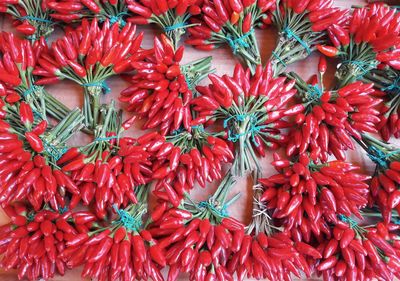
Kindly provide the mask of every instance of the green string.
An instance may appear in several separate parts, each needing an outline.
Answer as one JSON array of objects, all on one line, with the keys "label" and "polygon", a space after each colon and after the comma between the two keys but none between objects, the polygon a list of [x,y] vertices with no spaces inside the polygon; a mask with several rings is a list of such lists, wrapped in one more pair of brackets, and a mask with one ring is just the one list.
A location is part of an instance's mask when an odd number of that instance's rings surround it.
[{"label": "green string", "polygon": [[307,43],[304,41],[297,35],[288,27],[286,27],[283,31],[284,34],[286,34],[288,39],[292,39],[292,38],[299,42],[304,48],[306,51],[308,55],[310,55],[312,51],[311,50]]},{"label": "green string", "polygon": [[105,81],[103,79],[103,81],[87,83],[82,84],[83,87],[98,87],[102,88],[104,94],[108,94],[111,93],[111,89]]},{"label": "green string", "polygon": [[344,222],[349,224],[350,228],[353,228],[357,226],[359,224],[356,221],[348,217],[341,214],[338,215],[339,220],[340,220]]},{"label": "green string", "polygon": [[47,141],[42,140],[44,148],[49,155],[52,156],[53,159],[57,161],[66,153],[68,149],[64,147],[65,148],[60,149],[55,146],[52,145],[52,144],[45,142]]},{"label": "green string", "polygon": [[42,91],[43,89],[43,87],[35,85],[31,85],[29,88],[22,93],[23,97],[26,97],[37,91]]},{"label": "green string", "polygon": [[250,31],[241,36],[237,38],[235,38],[228,34],[226,37],[226,39],[234,54],[236,54],[239,46],[240,47],[248,48],[251,46],[245,41],[244,41],[247,37],[251,36],[254,32],[254,31],[252,28]]},{"label": "green string", "polygon": [[363,72],[363,73],[357,76],[357,79],[360,79],[365,75],[372,69],[376,67],[376,63],[371,62],[367,62],[355,60],[346,60],[341,63],[343,64],[350,64],[355,66],[360,70]]},{"label": "green string", "polygon": [[282,60],[278,54],[277,55],[275,51],[272,51],[272,55],[285,67],[287,67],[287,64]]},{"label": "green string", "polygon": [[113,222],[116,223],[122,223],[125,228],[129,230],[136,231],[138,231],[140,228],[142,224],[142,222],[137,220],[133,217],[127,212],[125,210],[119,209],[118,208],[116,204],[114,204],[113,207],[115,211],[119,216],[119,219]]},{"label": "green string", "polygon": [[34,16],[26,15],[28,16],[19,17],[19,20],[23,21],[24,20],[30,20],[39,22],[48,23],[52,24],[53,22],[51,20],[39,18]]},{"label": "green string", "polygon": [[198,207],[202,209],[208,209],[215,214],[221,217],[227,217],[229,216],[227,211],[226,208],[227,208],[225,205],[221,207],[223,208],[218,208],[213,204],[212,204],[208,201],[202,201],[198,203]]},{"label": "green string", "polygon": [[182,29],[186,28],[187,24],[186,22],[181,22],[177,23],[173,25],[164,27],[164,31],[166,32],[170,32],[178,29]]},{"label": "green string", "polygon": [[129,14],[125,11],[112,16],[108,16],[110,24],[113,24],[119,22],[121,27],[124,27],[126,25],[126,21],[123,19],[123,15],[124,16]]},{"label": "green string", "polygon": [[389,92],[387,91],[400,92],[400,76],[396,78],[393,82],[393,83],[384,88],[382,88],[382,91]]},{"label": "green string", "polygon": [[[258,144],[255,140],[255,136],[263,129],[267,127],[264,125],[260,126],[256,125],[258,120],[254,114],[236,114],[238,115],[233,115],[228,118],[224,120],[223,125],[225,129],[228,129],[228,140],[233,142],[237,142],[242,136],[246,136],[249,134],[251,135],[253,143],[257,146],[258,146]],[[241,122],[245,121],[247,119],[245,118],[250,118],[250,128],[246,131],[242,133],[236,133],[229,129],[229,124],[228,124],[230,120],[235,120]]]}]

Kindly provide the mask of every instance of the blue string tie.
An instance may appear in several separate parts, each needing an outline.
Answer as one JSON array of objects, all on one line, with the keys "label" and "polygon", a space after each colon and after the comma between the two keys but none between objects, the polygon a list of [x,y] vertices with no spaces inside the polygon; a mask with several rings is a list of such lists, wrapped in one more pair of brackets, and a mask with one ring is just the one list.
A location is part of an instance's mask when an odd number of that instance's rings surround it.
[{"label": "blue string tie", "polygon": [[221,217],[228,217],[229,215],[226,209],[226,206],[218,207],[213,204],[212,204],[208,201],[202,201],[198,203],[198,207],[202,209],[208,209],[215,214]]},{"label": "blue string tie", "polygon": [[359,224],[356,221],[349,217],[345,216],[341,214],[338,215],[339,220],[343,221],[344,222],[349,224],[350,228],[353,228],[357,226]]},{"label": "blue string tie", "polygon": [[52,144],[45,142],[47,141],[42,140],[45,151],[56,161],[57,161],[66,153],[68,149],[64,147],[60,149],[55,146],[52,145]]},{"label": "blue string tie", "polygon": [[272,55],[285,67],[287,67],[287,65],[275,51],[272,51]]},{"label": "blue string tie", "polygon": [[67,212],[68,211],[68,207],[66,206],[64,207],[59,207],[58,211],[59,211],[60,214],[63,214]]},{"label": "blue string tie", "polygon": [[254,33],[254,29],[251,29],[250,31],[237,38],[232,37],[234,36],[228,35],[226,38],[226,39],[234,54],[236,54],[238,50],[238,47],[249,48],[250,46],[245,40],[246,38],[250,36]]},{"label": "blue string tie", "polygon": [[322,95],[323,94],[322,91],[318,85],[308,85],[309,91],[307,91],[307,93],[311,99],[319,99]]},{"label": "blue string tie", "polygon": [[115,139],[119,139],[119,136],[109,136],[111,137],[97,138],[92,142],[96,143],[99,142],[103,142]]},{"label": "blue string tie", "polygon": [[[257,125],[257,119],[255,115],[253,114],[238,114],[236,115],[230,116],[230,117],[224,120],[223,125],[225,129],[228,129],[228,140],[233,142],[237,142],[242,136],[246,136],[250,134],[253,142],[256,146],[260,145],[255,141],[255,136],[262,130],[266,128],[265,124],[261,126]],[[250,118],[249,123],[250,121],[250,128],[246,131],[242,133],[237,133],[232,131],[229,127],[229,121],[234,120],[238,122],[242,122],[246,120],[246,118]]]},{"label": "blue string tie", "polygon": [[398,77],[393,82],[393,83],[384,88],[382,88],[382,91],[389,92],[393,92],[400,93],[400,76]]},{"label": "blue string tie", "polygon": [[103,94],[107,94],[111,93],[111,89],[106,82],[107,81],[98,81],[100,82],[96,82],[86,83],[82,84],[83,87],[97,87],[102,88]]},{"label": "blue string tie", "polygon": [[372,69],[376,67],[376,63],[360,61],[358,60],[346,60],[341,63],[343,64],[350,64],[356,66],[361,72],[362,70],[362,74],[358,75],[356,79],[360,79],[365,75]]},{"label": "blue string tie", "polygon": [[43,87],[35,85],[32,85],[22,93],[23,97],[26,97],[30,95],[35,92],[42,91],[43,89]]},{"label": "blue string tie", "polygon": [[388,167],[387,160],[388,155],[383,152],[375,147],[374,146],[370,146],[368,149],[368,153],[367,154],[371,160],[381,167],[386,168]]},{"label": "blue string tie", "polygon": [[113,222],[116,223],[122,223],[125,228],[132,231],[138,231],[140,228],[142,224],[142,222],[137,220],[124,210],[120,209],[118,209],[117,205],[114,204],[113,207],[115,211],[119,216],[119,219]]},{"label": "blue string tie", "polygon": [[126,25],[126,21],[123,18],[123,16],[125,16],[129,14],[125,11],[112,16],[109,16],[109,20],[110,24],[113,24],[119,22],[121,27],[124,27]]},{"label": "blue string tie", "polygon": [[284,35],[285,33],[288,39],[294,39],[301,44],[306,51],[308,55],[310,55],[312,51],[311,50],[307,43],[304,41],[288,27],[286,27],[283,31]]},{"label": "blue string tie", "polygon": [[34,16],[26,15],[28,16],[19,17],[19,20],[24,21],[24,20],[28,20],[40,22],[52,24],[53,22],[51,20],[47,19],[39,18]]},{"label": "blue string tie", "polygon": [[185,29],[187,27],[187,23],[185,22],[181,22],[177,23],[173,25],[164,27],[164,31],[166,32],[170,32],[178,29]]}]

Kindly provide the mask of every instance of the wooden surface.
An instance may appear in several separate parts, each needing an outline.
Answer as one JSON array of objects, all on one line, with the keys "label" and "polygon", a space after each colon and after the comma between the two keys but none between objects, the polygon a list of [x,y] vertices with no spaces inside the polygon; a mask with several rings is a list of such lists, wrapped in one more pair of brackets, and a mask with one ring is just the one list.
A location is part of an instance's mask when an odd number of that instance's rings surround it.
[{"label": "wooden surface", "polygon": [[[231,74],[234,66],[237,62],[228,47],[209,52],[199,51],[187,46],[183,62],[187,62],[207,56],[213,56],[213,66],[217,71],[221,75],[225,73]],[[238,182],[232,191],[232,195],[240,192],[241,196],[238,202],[229,209],[230,214],[246,223],[250,221],[252,196],[251,189],[251,183],[246,178],[238,179]],[[60,84],[48,87],[48,91],[58,98],[68,106],[72,108],[82,104],[82,89],[73,83],[69,82],[62,82]],[[276,30],[271,28],[266,30],[257,30],[256,33],[258,39],[263,61],[265,63],[274,48],[276,39]],[[316,67],[318,60],[318,54],[313,53],[306,61],[298,62],[290,67],[288,70],[295,71],[305,79],[316,73]],[[348,160],[363,167],[371,174],[373,167],[371,162],[362,151],[355,151],[348,152]],[[102,99],[103,104],[113,99],[117,100],[119,93],[128,85],[123,81],[116,77],[107,81],[113,92]],[[159,30],[155,27],[138,27],[139,31],[143,30],[145,34],[144,46],[148,47],[152,46],[153,35],[159,34]],[[70,271],[63,277],[57,277],[52,280],[74,281],[81,280],[80,275],[80,268]],[[271,158],[271,153],[268,153],[267,157],[261,160],[263,168],[263,176],[269,176],[275,172],[270,166]],[[353,5],[361,5],[365,2],[362,0],[335,0],[336,6],[349,8]],[[206,199],[211,192],[215,189],[215,184],[208,186],[206,190],[196,190],[194,193],[198,199]],[[0,281],[11,281],[18,280],[14,272],[4,272],[0,271]],[[0,22],[1,30],[6,31],[13,31],[9,21],[3,17]],[[332,66],[326,78],[325,82],[327,86],[331,85],[335,64],[332,60]],[[83,136],[79,136],[71,140],[71,144],[83,144],[87,139]],[[0,214],[0,222],[3,223],[9,221],[2,211]],[[135,136],[143,134],[138,128],[129,133]],[[62,31],[58,31],[52,36],[57,37],[62,35]],[[188,280],[187,276],[182,276],[180,280]],[[206,85],[209,81],[203,81]]]}]

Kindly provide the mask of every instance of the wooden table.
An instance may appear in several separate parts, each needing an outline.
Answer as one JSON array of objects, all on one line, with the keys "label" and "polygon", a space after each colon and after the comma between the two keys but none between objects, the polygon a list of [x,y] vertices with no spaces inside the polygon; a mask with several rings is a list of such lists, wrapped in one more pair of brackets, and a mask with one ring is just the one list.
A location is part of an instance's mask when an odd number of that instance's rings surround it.
[{"label": "wooden table", "polygon": [[[207,52],[195,50],[191,47],[187,46],[183,62],[187,62],[207,56],[213,56],[213,66],[217,71],[221,75],[225,73],[231,74],[234,66],[237,62],[229,47],[218,49],[212,52]],[[233,208],[230,208],[230,214],[244,222],[248,223],[251,218],[252,186],[250,179],[242,178],[238,182],[232,191],[232,195],[241,192],[241,196]],[[73,83],[69,82],[62,82],[60,84],[48,87],[48,91],[58,98],[68,106],[72,108],[82,104],[82,89]],[[271,54],[276,42],[276,30],[270,28],[266,30],[257,30],[256,33],[258,39],[263,61],[265,63]],[[289,70],[298,72],[305,80],[317,72],[317,64],[319,55],[314,52],[306,61],[302,61],[290,66]],[[348,153],[348,161],[355,163],[365,168],[367,172],[371,173],[373,168],[372,164],[368,157],[362,151],[356,150]],[[108,80],[112,93],[104,97],[102,103],[106,103],[113,99],[117,101],[119,93],[128,85],[121,79],[117,78],[113,78]],[[145,32],[144,47],[151,47],[154,35],[160,34],[160,30],[153,26],[151,27],[138,27],[139,31],[143,30]],[[263,169],[263,176],[267,176],[272,175],[275,171],[270,164],[272,160],[271,153],[268,153],[267,157],[261,159]],[[58,276],[52,280],[74,281],[81,280],[79,268],[68,272],[64,277]],[[215,189],[217,185],[213,184],[202,190],[196,190],[193,194],[198,199],[206,199]],[[348,8],[354,5],[362,5],[366,2],[362,0],[335,0],[336,6]],[[0,271],[0,281],[11,281],[18,280],[14,272],[6,272]],[[1,30],[6,31],[13,31],[10,22],[3,17],[0,21]],[[334,80],[332,78],[335,67],[335,63],[332,59],[330,70],[326,76],[326,83],[328,84]],[[81,135],[71,140],[71,144],[84,144],[88,139]],[[135,136],[141,135],[140,126],[138,126],[130,133]],[[0,221],[3,223],[7,222],[8,218],[0,210]],[[53,36],[55,38],[62,35],[62,31],[56,31]],[[188,280],[188,276],[182,276],[180,280]],[[206,85],[209,81],[203,81]],[[238,208],[243,205],[245,208]]]}]

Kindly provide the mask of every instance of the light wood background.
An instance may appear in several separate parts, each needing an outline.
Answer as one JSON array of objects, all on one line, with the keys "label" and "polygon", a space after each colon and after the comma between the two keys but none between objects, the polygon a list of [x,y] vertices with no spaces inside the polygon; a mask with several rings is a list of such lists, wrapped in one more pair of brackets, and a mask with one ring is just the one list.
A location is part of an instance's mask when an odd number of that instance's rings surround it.
[{"label": "light wood background", "polygon": [[[213,66],[217,71],[221,75],[225,73],[231,74],[237,61],[228,47],[223,48],[210,52],[199,51],[187,46],[183,62],[187,62],[207,56],[213,56]],[[252,198],[251,187],[251,183],[247,178],[238,179],[236,186],[232,189],[232,196],[240,191],[241,195],[240,200],[229,209],[230,214],[244,222],[249,222],[251,214],[251,202]],[[71,82],[61,82],[63,83],[47,87],[48,91],[72,108],[82,104],[82,89]],[[266,30],[257,30],[256,33],[264,62],[268,59],[275,45],[276,37],[276,30],[270,28]],[[292,65],[289,69],[297,72],[301,76],[306,79],[317,72],[318,54],[313,53],[306,61],[302,61]],[[371,162],[360,149],[348,153],[348,160],[361,166],[368,172],[372,172],[373,166]],[[113,92],[102,99],[105,104],[112,99],[117,100],[119,93],[128,85],[122,79],[116,77],[107,81]],[[151,27],[138,27],[139,31],[143,30],[145,32],[144,47],[152,47],[153,36],[161,32],[154,26]],[[81,270],[80,268],[70,271],[63,277],[58,276],[52,280],[60,281],[76,281],[81,280],[80,274]],[[263,169],[263,176],[268,176],[274,174],[275,170],[270,167],[272,153],[268,153],[267,157],[261,160]],[[362,0],[335,0],[335,5],[344,8],[349,8],[353,5],[362,5],[366,2]],[[204,199],[215,190],[215,183],[203,190],[197,190],[193,192],[194,196],[199,199]],[[0,281],[13,281],[17,279],[15,272],[8,272],[0,271]],[[0,30],[5,31],[14,31],[10,24],[10,20],[4,17],[0,18]],[[325,83],[329,86],[334,81],[332,79],[335,66],[335,62],[331,60],[331,68],[326,76]],[[81,135],[71,140],[71,144],[82,144],[88,139]],[[143,133],[138,125],[135,129],[130,132],[131,135],[137,136]],[[2,211],[0,211],[0,222],[5,223],[9,220]],[[62,32],[58,29],[53,36],[55,38],[61,36]],[[180,280],[188,280],[187,275],[180,277]],[[209,81],[203,81],[206,85]]]}]

